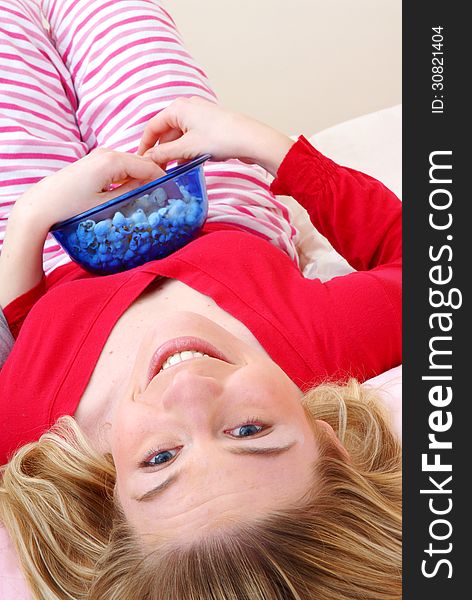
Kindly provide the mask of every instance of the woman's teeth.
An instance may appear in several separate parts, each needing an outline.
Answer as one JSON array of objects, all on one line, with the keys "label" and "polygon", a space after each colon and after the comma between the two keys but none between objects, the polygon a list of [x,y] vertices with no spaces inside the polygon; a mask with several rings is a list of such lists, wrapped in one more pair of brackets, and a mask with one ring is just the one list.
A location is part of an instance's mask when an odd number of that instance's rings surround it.
[{"label": "woman's teeth", "polygon": [[196,358],[209,357],[209,355],[202,353],[198,351],[185,351],[181,352],[178,352],[168,357],[161,367],[160,372],[171,366],[184,361]]}]

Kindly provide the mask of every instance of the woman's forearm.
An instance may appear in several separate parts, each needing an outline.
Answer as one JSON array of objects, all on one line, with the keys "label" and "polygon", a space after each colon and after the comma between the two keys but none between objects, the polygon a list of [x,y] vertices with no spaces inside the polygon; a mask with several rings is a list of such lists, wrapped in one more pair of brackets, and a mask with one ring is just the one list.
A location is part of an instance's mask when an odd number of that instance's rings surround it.
[{"label": "woman's forearm", "polygon": [[4,243],[0,257],[0,305],[3,309],[13,300],[34,287],[40,282],[43,276],[42,259],[43,246],[48,232],[46,228],[41,226],[23,210],[20,199],[12,211],[8,223]]},{"label": "woman's forearm", "polygon": [[[112,199],[137,187],[139,183],[151,181],[162,176],[163,172],[152,160],[126,153],[99,148],[88,155],[38,182],[20,197],[12,210],[8,223],[6,236],[0,260],[0,305],[4,307],[15,298],[25,293],[40,283],[43,275],[42,264],[42,252],[49,229],[52,225]],[[110,184],[125,180],[129,182],[109,192]]]},{"label": "woman's forearm", "polygon": [[275,176],[282,161],[294,144],[294,140],[282,133],[270,127],[260,124],[260,134],[253,137],[251,141],[253,147],[252,151],[251,162],[257,163],[268,171],[271,175]]}]

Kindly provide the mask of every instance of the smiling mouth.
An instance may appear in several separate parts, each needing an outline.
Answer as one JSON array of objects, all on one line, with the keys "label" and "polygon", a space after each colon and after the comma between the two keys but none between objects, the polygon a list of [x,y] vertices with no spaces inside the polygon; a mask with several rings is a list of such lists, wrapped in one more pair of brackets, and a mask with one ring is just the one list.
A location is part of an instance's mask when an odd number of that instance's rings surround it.
[{"label": "smiling mouth", "polygon": [[191,336],[186,336],[172,339],[159,346],[152,356],[148,369],[147,380],[148,383],[157,375],[168,368],[189,360],[204,358],[214,358],[232,364],[224,354],[210,343],[203,339]]}]

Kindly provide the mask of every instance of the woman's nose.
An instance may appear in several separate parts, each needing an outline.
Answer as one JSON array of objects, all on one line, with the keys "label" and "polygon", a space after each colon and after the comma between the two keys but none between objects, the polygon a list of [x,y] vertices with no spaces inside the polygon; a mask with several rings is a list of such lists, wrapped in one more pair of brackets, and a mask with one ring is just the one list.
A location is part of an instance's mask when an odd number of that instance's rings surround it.
[{"label": "woman's nose", "polygon": [[182,369],[173,377],[172,381],[165,391],[162,397],[163,409],[174,412],[184,412],[186,416],[196,419],[202,415],[202,412],[207,415],[215,405],[217,400],[224,393],[224,380],[214,376],[210,376],[206,375],[186,369]]}]

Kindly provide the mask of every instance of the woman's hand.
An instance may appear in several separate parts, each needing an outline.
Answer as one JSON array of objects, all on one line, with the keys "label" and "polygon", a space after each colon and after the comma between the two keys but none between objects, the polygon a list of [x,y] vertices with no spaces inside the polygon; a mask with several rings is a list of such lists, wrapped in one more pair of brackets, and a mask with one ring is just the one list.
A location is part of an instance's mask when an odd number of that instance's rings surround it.
[{"label": "woman's hand", "polygon": [[145,129],[137,152],[151,157],[157,163],[163,166],[174,160],[185,161],[206,153],[211,154],[213,159],[219,161],[235,158],[247,163],[258,163],[274,175],[284,157],[294,142],[287,136],[262,123],[239,114],[228,111],[215,104],[197,97],[178,99],[151,119]]},{"label": "woman's hand", "polygon": [[[33,223],[36,230],[44,234],[57,222],[62,221],[129,191],[148,181],[161,177],[165,172],[150,159],[126,153],[100,148],[91,152],[90,154],[42,180],[28,190],[17,202],[11,212],[14,217],[21,215],[22,220]],[[116,189],[110,190],[110,185],[123,183]]]},{"label": "woman's hand", "polygon": [[[43,275],[42,262],[42,252],[47,233],[53,224],[71,217],[129,191],[143,183],[160,177],[165,173],[152,160],[129,154],[103,149],[97,149],[87,156],[52,175],[45,178],[28,190],[15,204],[9,218],[4,243],[0,257],[0,306],[5,307],[13,300],[34,287],[40,282]],[[110,185],[125,182],[113,191],[109,191]]]}]

